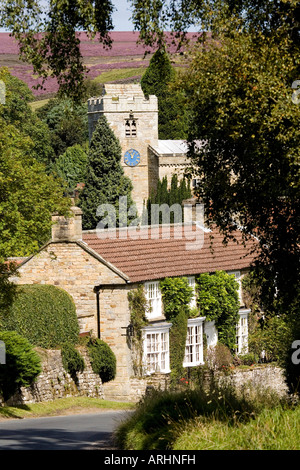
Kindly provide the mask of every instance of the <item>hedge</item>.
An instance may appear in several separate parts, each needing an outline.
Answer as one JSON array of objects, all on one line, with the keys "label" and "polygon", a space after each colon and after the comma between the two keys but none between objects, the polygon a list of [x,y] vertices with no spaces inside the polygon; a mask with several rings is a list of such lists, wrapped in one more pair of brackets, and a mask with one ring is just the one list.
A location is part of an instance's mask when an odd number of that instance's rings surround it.
[{"label": "hedge", "polygon": [[0,393],[6,402],[9,398],[23,386],[26,387],[30,386],[35,380],[42,370],[40,358],[33,348],[29,341],[13,331],[0,331],[0,339],[5,345],[5,363],[0,365]]},{"label": "hedge", "polygon": [[109,346],[103,340],[96,338],[91,338],[88,343],[88,351],[91,363],[91,366],[95,374],[99,375],[103,383],[110,381],[114,379],[116,374],[116,358],[113,352]]},{"label": "hedge", "polygon": [[2,330],[14,330],[29,340],[34,345],[49,349],[61,346],[66,343],[74,344],[78,341],[79,331],[79,326],[74,302],[71,296],[64,290],[55,286],[49,285],[40,285],[39,284],[18,286],[16,297],[10,309],[2,318]]}]

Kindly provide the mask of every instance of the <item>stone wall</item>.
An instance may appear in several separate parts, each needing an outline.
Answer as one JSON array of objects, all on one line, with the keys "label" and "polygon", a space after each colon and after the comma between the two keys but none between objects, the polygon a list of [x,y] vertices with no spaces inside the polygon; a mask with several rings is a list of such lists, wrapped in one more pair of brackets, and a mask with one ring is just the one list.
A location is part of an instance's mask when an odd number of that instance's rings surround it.
[{"label": "stone wall", "polygon": [[[248,369],[241,369],[237,368],[227,374],[222,372],[213,374],[213,376],[215,383],[232,385],[235,389],[245,389],[249,388],[266,389],[272,390],[280,396],[285,396],[288,391],[284,378],[283,370],[281,368],[269,365],[264,365],[262,366],[255,366]],[[147,377],[132,377],[130,381],[131,387],[131,398],[134,402],[140,400],[148,391],[152,389],[164,391],[169,389],[169,374],[153,374]],[[204,373],[203,378],[205,387],[210,385],[211,375],[208,370],[207,374]]]},{"label": "stone wall", "polygon": [[228,375],[219,376],[220,383],[228,383],[238,388],[246,388],[250,386],[261,389],[265,388],[270,389],[282,396],[288,393],[288,388],[285,382],[284,373],[282,369],[274,366],[263,365],[249,368],[250,369],[238,369],[234,370]]},{"label": "stone wall", "polygon": [[69,373],[64,369],[60,350],[47,350],[35,348],[41,358],[42,364],[42,371],[37,380],[31,387],[22,387],[21,392],[10,399],[7,403],[8,405],[25,404],[49,401],[60,398],[76,396],[83,396],[99,398],[104,398],[102,381],[100,377],[93,372],[87,352],[85,348],[77,348],[84,359],[85,365],[84,371],[77,374],[76,384]]}]

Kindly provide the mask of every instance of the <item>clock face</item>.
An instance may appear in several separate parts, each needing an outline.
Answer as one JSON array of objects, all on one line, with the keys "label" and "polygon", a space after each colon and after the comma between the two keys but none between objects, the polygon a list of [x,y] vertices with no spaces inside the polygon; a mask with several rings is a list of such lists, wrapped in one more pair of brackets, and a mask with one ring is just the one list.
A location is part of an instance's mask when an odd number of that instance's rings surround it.
[{"label": "clock face", "polygon": [[139,164],[140,160],[140,155],[138,151],[134,149],[130,149],[125,153],[124,158],[124,162],[129,166],[135,166]]}]

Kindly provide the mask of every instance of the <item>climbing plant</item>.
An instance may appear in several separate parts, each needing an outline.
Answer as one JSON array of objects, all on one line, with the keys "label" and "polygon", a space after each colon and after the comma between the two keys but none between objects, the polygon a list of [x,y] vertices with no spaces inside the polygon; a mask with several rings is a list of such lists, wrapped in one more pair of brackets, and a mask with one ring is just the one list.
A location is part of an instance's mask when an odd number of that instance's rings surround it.
[{"label": "climbing plant", "polygon": [[142,375],[142,360],[143,356],[142,333],[142,328],[148,324],[148,321],[146,317],[146,314],[149,309],[146,298],[143,285],[141,283],[137,288],[128,292],[128,298],[130,313],[130,321],[133,327],[134,334],[132,338],[132,344],[134,351],[134,357],[133,366],[134,370],[137,375]]},{"label": "climbing plant", "polygon": [[238,284],[233,275],[230,275],[223,271],[218,271],[213,274],[202,274],[198,276],[196,280],[198,289],[198,303],[202,315],[209,321],[215,321],[215,325],[218,331],[218,340],[232,351],[235,351],[236,339],[236,325],[238,321],[239,302],[238,293]]},{"label": "climbing plant", "polygon": [[172,323],[172,327],[170,330],[170,357],[171,379],[171,383],[175,384],[182,375],[183,373],[183,365],[187,332],[187,322],[190,311],[189,304],[193,295],[193,289],[190,287],[186,278],[166,278],[160,282],[160,288],[162,293],[162,297],[164,312],[166,319]]}]

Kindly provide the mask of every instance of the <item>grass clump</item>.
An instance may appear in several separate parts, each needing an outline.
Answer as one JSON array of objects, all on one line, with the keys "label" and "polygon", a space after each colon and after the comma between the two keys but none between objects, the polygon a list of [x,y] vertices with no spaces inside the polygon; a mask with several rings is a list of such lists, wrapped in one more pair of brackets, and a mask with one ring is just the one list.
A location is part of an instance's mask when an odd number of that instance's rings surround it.
[{"label": "grass clump", "polygon": [[[118,447],[125,450],[174,450],[233,449],[264,449],[270,448],[287,449],[291,444],[294,448],[299,448],[299,422],[300,407],[293,407],[285,400],[273,393],[265,390],[242,390],[238,392],[229,387],[215,387],[209,390],[199,389],[180,392],[153,392],[150,396],[146,396],[137,406],[135,412],[119,426],[115,434],[115,442]],[[294,441],[292,445],[289,435],[288,428],[294,435]]]},{"label": "grass clump", "polygon": [[175,440],[172,447],[175,450],[285,450],[300,450],[299,434],[300,430],[300,407],[293,409],[285,409],[285,407],[278,406],[274,409],[265,409],[254,419],[245,423],[238,423],[234,426],[230,426],[225,422],[199,417],[187,423]]}]

